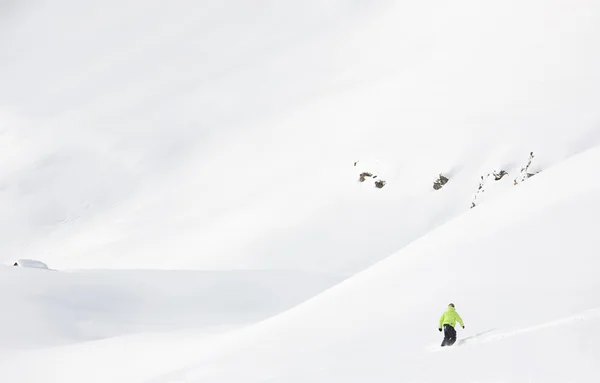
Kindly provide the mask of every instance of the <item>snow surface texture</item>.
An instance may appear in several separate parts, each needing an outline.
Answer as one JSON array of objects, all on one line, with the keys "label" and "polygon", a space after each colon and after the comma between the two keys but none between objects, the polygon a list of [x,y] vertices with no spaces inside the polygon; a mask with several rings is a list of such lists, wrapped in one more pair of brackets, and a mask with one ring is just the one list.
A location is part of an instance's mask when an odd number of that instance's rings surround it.
[{"label": "snow surface texture", "polygon": [[[10,266],[19,258],[37,258],[59,272],[0,267],[4,312],[0,334],[0,380],[10,382],[462,382],[600,382],[599,324],[598,225],[600,183],[595,177],[600,160],[600,5],[591,0],[419,1],[325,1],[205,2],[32,0],[0,3],[0,209],[0,260]],[[440,350],[436,319],[451,300],[467,323],[456,348]],[[381,189],[358,181],[360,172],[371,172],[388,183]],[[431,186],[440,173],[450,180],[440,191]],[[505,170],[509,174],[497,182],[492,174]],[[70,272],[64,269],[105,269]]]}]

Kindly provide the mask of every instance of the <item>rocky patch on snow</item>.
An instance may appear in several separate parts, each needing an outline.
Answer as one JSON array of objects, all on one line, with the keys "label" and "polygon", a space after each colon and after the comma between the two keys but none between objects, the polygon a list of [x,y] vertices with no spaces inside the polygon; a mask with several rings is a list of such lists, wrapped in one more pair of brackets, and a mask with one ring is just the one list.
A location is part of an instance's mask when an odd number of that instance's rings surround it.
[{"label": "rocky patch on snow", "polygon": [[534,152],[531,152],[527,163],[522,169],[521,167],[520,175],[516,178],[514,180],[514,185],[518,185],[520,183],[524,182],[524,181],[540,172],[541,171],[538,171],[530,170],[532,163],[532,162],[535,157]]},{"label": "rocky patch on snow", "polygon": [[440,173],[437,179],[434,181],[433,185],[433,189],[436,190],[440,190],[443,186],[447,184],[449,180],[450,179]]}]

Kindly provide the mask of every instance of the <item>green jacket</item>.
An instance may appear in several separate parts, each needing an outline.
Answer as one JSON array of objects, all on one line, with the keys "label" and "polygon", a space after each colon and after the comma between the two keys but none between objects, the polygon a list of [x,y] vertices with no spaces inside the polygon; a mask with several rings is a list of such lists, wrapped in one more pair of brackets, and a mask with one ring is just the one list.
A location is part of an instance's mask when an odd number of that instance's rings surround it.
[{"label": "green jacket", "polygon": [[457,320],[460,325],[464,327],[464,324],[462,319],[458,313],[456,312],[454,307],[448,307],[447,311],[443,313],[440,319],[439,324],[439,328],[441,328],[446,324],[451,325],[449,326],[455,327]]}]

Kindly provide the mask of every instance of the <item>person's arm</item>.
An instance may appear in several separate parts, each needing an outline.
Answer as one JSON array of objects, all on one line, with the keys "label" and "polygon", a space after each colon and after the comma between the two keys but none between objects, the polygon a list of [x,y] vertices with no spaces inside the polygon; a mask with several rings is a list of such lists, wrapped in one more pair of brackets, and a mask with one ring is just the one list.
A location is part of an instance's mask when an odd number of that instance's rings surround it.
[{"label": "person's arm", "polygon": [[445,316],[445,313],[443,313],[439,321],[439,327],[437,328],[442,329]]},{"label": "person's arm", "polygon": [[464,323],[462,319],[458,313],[456,313],[457,319],[457,320],[459,323],[464,329],[464,326],[465,328]]}]

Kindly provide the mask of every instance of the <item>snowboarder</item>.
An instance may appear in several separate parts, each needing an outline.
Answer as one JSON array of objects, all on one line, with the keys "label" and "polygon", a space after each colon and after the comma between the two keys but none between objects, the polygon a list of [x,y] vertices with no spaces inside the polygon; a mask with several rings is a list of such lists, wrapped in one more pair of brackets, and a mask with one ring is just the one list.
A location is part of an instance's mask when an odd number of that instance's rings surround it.
[{"label": "snowboarder", "polygon": [[442,327],[444,332],[444,339],[440,347],[451,346],[455,343],[456,339],[456,333],[455,326],[457,321],[461,325],[464,330],[465,327],[463,321],[459,314],[455,310],[455,305],[452,303],[450,303],[447,310],[443,313],[441,317],[439,322],[439,326],[438,330],[442,333]]}]

